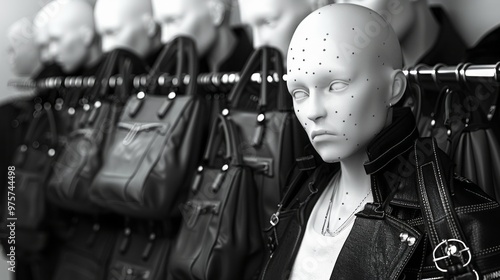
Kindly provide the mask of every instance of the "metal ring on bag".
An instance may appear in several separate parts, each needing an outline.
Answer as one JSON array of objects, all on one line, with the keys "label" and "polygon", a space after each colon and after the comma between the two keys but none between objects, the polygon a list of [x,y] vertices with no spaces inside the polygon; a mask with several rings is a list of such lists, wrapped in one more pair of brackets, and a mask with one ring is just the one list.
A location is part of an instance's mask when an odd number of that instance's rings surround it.
[{"label": "metal ring on bag", "polygon": [[[464,257],[463,253],[466,252],[468,255],[468,259],[467,257],[464,265],[463,263],[463,267],[467,266],[471,263],[472,255],[470,249],[463,241],[456,239],[448,239],[444,240],[435,247],[433,251],[433,261],[437,269],[442,272],[447,272],[447,270],[440,267],[438,263],[440,261],[451,258],[453,256],[462,258]],[[436,257],[436,252],[441,248],[447,255],[439,257]],[[440,247],[444,245],[444,249]],[[456,245],[460,245],[461,249]],[[477,275],[476,271],[473,272]]]}]

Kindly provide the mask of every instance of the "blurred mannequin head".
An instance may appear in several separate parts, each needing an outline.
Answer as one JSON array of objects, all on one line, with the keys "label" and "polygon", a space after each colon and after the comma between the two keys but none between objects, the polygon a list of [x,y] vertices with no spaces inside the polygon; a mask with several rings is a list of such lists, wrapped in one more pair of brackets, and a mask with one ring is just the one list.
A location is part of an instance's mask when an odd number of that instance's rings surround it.
[{"label": "blurred mannequin head", "polygon": [[49,37],[49,52],[65,72],[72,72],[82,67],[91,67],[97,62],[101,54],[100,49],[100,44],[94,28],[93,7],[87,1],[81,0],[67,0],[63,1],[59,1],[59,5],[47,24]]},{"label": "blurred mannequin head", "polygon": [[405,65],[413,65],[418,64],[419,59],[426,54],[428,50],[432,48],[438,35],[439,27],[437,22],[431,12],[428,6],[427,0],[337,0],[337,3],[349,3],[364,6],[375,11],[383,17],[386,21],[390,23],[397,35],[402,47],[405,63]]},{"label": "blurred mannequin head", "polygon": [[252,31],[254,48],[265,46],[270,46],[280,50],[283,55],[286,55],[288,46],[294,31],[298,24],[312,11],[322,5],[327,5],[329,1],[293,0],[239,0],[240,14],[243,23],[251,27]]},{"label": "blurred mannequin head", "polygon": [[122,48],[130,50],[134,52],[143,58],[161,46],[159,29],[153,18],[151,0],[97,0],[94,13],[97,31],[101,37],[103,51],[108,52],[117,48]]},{"label": "blurred mannequin head", "polygon": [[403,94],[406,87],[406,78],[400,69],[402,65],[401,49],[396,35],[389,25],[380,25],[372,16],[384,21],[380,16],[368,9],[356,5],[336,4],[316,10],[300,23],[292,38],[288,53],[288,73],[287,86],[293,99],[295,114],[307,133],[312,144],[324,161],[329,162],[342,161],[360,153],[364,153],[367,145],[391,120],[391,104],[397,103]]},{"label": "blurred mannequin head", "polygon": [[411,0],[338,0],[337,3],[350,3],[359,5],[364,6],[377,12],[383,17],[391,24],[399,39],[402,41],[411,29],[412,24],[414,24],[416,20],[415,8],[413,7],[412,2],[416,2]]},{"label": "blurred mannequin head", "polygon": [[7,40],[8,38],[8,44],[9,64],[13,73],[19,76],[32,76],[39,69],[40,63],[38,51],[37,47],[34,41],[33,31],[31,23],[28,19],[24,18],[12,24],[8,31]]},{"label": "blurred mannequin head", "polygon": [[153,0],[154,13],[157,21],[161,26],[162,30],[162,42],[167,43],[178,36],[188,36],[195,40],[199,55],[205,55],[213,45],[217,37],[217,29],[224,24],[228,10],[228,6],[226,5],[226,1],[220,0]]},{"label": "blurred mannequin head", "polygon": [[54,61],[54,57],[49,50],[49,41],[48,24],[51,18],[51,15],[58,9],[60,4],[59,1],[52,1],[43,7],[36,15],[33,22],[34,28],[34,39],[39,51],[41,63],[50,63]]}]

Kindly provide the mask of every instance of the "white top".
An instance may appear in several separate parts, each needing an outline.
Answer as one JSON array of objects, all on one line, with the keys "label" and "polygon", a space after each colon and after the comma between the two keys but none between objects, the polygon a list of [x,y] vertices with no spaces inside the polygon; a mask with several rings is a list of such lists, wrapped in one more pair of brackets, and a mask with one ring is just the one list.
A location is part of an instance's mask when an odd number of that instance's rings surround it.
[{"label": "white top", "polygon": [[[331,274],[341,250],[354,224],[355,216],[350,214],[356,213],[362,210],[367,202],[372,202],[373,198],[371,192],[360,195],[354,196],[353,193],[349,197],[349,192],[339,187],[337,174],[332,179],[328,188],[325,189],[314,207],[307,224],[303,239],[292,269],[290,280],[326,280],[330,279]],[[331,198],[332,200],[330,218],[329,234],[323,235],[322,232],[326,228],[325,215],[327,214]]]}]

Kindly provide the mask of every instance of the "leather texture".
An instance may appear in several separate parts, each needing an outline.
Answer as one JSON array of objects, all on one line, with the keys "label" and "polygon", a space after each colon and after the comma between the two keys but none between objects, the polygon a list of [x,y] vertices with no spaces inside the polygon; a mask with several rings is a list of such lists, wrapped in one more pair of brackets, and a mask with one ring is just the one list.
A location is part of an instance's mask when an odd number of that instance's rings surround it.
[{"label": "leather texture", "polygon": [[[367,173],[371,175],[374,202],[366,205],[364,209],[358,213],[353,228],[342,250],[332,273],[331,279],[453,279],[451,275],[445,275],[435,267],[432,254],[434,248],[430,241],[430,235],[424,224],[417,184],[426,184],[425,180],[439,180],[442,187],[449,192],[450,198],[447,211],[454,214],[467,244],[471,249],[474,266],[481,279],[500,279],[500,228],[491,221],[500,219],[500,206],[473,183],[466,179],[453,173],[453,164],[449,158],[429,140],[422,140],[417,138],[414,119],[409,108],[394,109],[394,119],[392,124],[377,135],[368,147],[369,162],[364,165]],[[270,255],[261,275],[260,279],[287,279],[293,265],[307,221],[315,203],[333,175],[339,170],[339,165],[322,163],[311,176],[311,171],[296,171],[294,178],[278,212],[278,224],[268,230]],[[428,169],[429,165],[424,168],[417,168],[415,163],[416,159],[422,167],[428,157],[435,157],[434,162],[438,163],[440,172]],[[449,216],[444,215],[437,208],[431,220],[444,226]],[[421,172],[420,177],[427,178],[420,182],[416,172]],[[417,151],[413,150],[415,143],[422,147]]]},{"label": "leather texture", "polygon": [[[35,110],[23,143],[16,150],[11,164],[15,167],[13,181],[16,183],[13,185],[7,184],[6,190],[15,194],[15,201],[11,201],[14,207],[12,212],[17,219],[15,229],[17,234],[16,243],[16,247],[19,251],[36,252],[43,249],[47,240],[47,208],[45,196],[47,181],[51,173],[51,166],[58,150],[56,120],[51,107],[46,107],[39,110]],[[13,217],[9,215],[10,211],[7,211],[7,217]]]},{"label": "leather texture", "polygon": [[[259,211],[262,229],[267,228],[270,216],[279,202],[284,189],[286,178],[293,165],[294,159],[302,154],[303,148],[307,142],[307,138],[293,112],[292,101],[285,84],[281,78],[276,81],[276,77],[282,77],[284,73],[282,57],[279,51],[268,47],[263,47],[254,51],[244,68],[239,81],[229,95],[229,114],[232,121],[238,128],[240,132],[241,142],[239,148],[242,154],[244,163],[252,168],[254,180],[258,190]],[[263,78],[260,84],[251,83],[251,76],[255,73],[261,73]],[[266,77],[272,77],[272,82]],[[257,119],[263,117],[262,122]]]},{"label": "leather texture", "polygon": [[256,190],[252,178],[252,174],[249,168],[242,165],[242,160],[237,148],[238,142],[237,128],[229,119],[219,116],[216,121],[209,140],[205,156],[204,164],[194,180],[188,200],[180,207],[183,214],[182,226],[174,243],[169,260],[169,279],[225,280],[236,279],[251,279],[258,274],[258,268],[262,260],[263,246],[258,224],[258,217],[256,211]]},{"label": "leather texture", "polygon": [[69,222],[67,227],[62,230],[60,228],[58,234],[61,238],[62,245],[59,250],[58,259],[55,264],[56,270],[52,279],[55,280],[66,280],[70,279],[79,280],[105,280],[107,274],[109,261],[117,238],[116,219],[96,219],[80,215]]},{"label": "leather texture", "polygon": [[462,130],[457,140],[456,148],[453,153],[453,159],[456,165],[456,172],[461,175],[469,179],[481,187],[485,192],[500,202],[500,172],[498,172],[500,168],[500,142],[494,133],[491,127],[492,124],[487,123],[485,124],[470,125]]},{"label": "leather texture", "polygon": [[111,280],[147,280],[166,279],[167,264],[167,259],[171,243],[171,238],[166,235],[160,230],[154,227],[149,227],[145,222],[134,222],[134,225],[125,229],[116,240],[114,251],[108,269],[108,275],[106,279]]},{"label": "leather texture", "polygon": [[[145,98],[134,96],[130,97],[119,119],[115,133],[110,139],[110,143],[103,157],[104,161],[91,186],[91,198],[93,202],[114,212],[137,218],[162,219],[172,216],[179,216],[177,205],[185,196],[185,187],[201,156],[201,144],[204,138],[206,121],[204,104],[197,93],[196,80],[192,79],[186,87],[180,85],[170,88],[171,93],[167,96],[161,94],[161,87],[156,91],[146,90]],[[159,71],[168,72],[176,67],[176,76],[180,80],[186,73],[195,78],[197,74],[197,59],[194,43],[189,39],[180,37],[165,47],[150,75],[155,76]]]},{"label": "leather texture", "polygon": [[[96,75],[96,81],[109,80],[114,74],[124,77],[122,85],[111,88],[106,84],[96,82],[94,87],[82,94],[80,101],[80,106],[74,107],[76,112],[72,131],[68,135],[61,152],[53,168],[53,172],[48,185],[47,195],[49,200],[56,205],[65,209],[88,214],[101,212],[102,210],[90,201],[89,191],[93,180],[103,163],[103,153],[107,146],[108,138],[113,136],[116,119],[119,115],[126,99],[130,93],[131,79],[131,74],[140,74],[145,72],[145,67],[138,57],[127,51],[117,49],[107,54]],[[82,104],[83,98],[87,104]]]}]

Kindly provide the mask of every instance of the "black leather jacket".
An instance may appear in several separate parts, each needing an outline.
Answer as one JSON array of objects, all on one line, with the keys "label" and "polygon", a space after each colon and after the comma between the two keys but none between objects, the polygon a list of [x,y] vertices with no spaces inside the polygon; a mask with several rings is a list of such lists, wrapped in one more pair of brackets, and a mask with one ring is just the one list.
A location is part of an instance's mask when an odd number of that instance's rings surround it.
[{"label": "black leather jacket", "polygon": [[[411,163],[415,162],[412,149],[418,141],[426,141],[418,138],[418,134],[413,117],[408,109],[394,109],[394,121],[379,134],[370,144],[367,149],[369,160],[365,165],[366,172],[371,175],[374,203],[367,204],[364,210],[358,213],[350,234],[344,245],[332,272],[331,279],[443,279],[443,273],[439,272],[433,262],[433,251],[422,215],[418,186],[425,183],[417,177],[416,170],[424,170],[423,177],[432,179],[437,174],[426,169],[418,169]],[[269,280],[288,279],[301,243],[308,219],[316,202],[332,177],[339,169],[339,165],[322,163],[316,168],[302,163],[302,167],[298,168],[277,212],[272,218],[274,225],[267,230],[268,238],[269,258],[265,263],[260,278]],[[472,253],[472,262],[481,279],[500,279],[500,206],[474,184],[464,178],[454,175],[452,163],[442,151],[436,150],[432,155],[439,163],[442,176],[451,195],[451,205],[455,209],[463,234]]]}]

